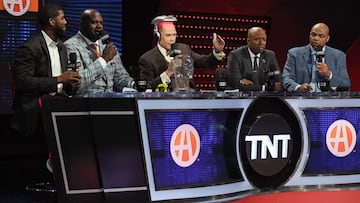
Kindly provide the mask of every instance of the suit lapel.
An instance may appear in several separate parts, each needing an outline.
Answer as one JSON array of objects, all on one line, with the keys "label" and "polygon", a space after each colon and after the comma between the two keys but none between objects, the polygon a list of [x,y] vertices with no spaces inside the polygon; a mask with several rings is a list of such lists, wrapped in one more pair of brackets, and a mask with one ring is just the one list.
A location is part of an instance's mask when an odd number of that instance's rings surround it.
[{"label": "suit lapel", "polygon": [[313,60],[312,58],[310,45],[306,47],[304,51],[303,57],[307,67],[309,77],[311,80],[312,72]]},{"label": "suit lapel", "polygon": [[42,55],[46,56],[46,61],[47,65],[46,63],[47,71],[47,76],[52,77],[51,61],[50,56],[46,42],[42,34],[40,33],[39,41],[40,43],[41,48],[44,54]]}]

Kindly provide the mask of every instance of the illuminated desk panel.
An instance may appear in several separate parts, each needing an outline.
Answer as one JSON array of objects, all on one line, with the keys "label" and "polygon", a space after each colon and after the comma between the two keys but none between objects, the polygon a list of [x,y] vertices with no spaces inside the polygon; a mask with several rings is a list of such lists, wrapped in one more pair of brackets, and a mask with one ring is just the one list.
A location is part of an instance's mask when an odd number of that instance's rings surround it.
[{"label": "illuminated desk panel", "polygon": [[172,201],[181,199],[187,202],[227,201],[269,190],[295,190],[320,186],[353,185],[359,183],[360,163],[358,157],[359,145],[357,132],[359,132],[360,100],[357,94],[353,95],[348,94],[293,96],[279,94],[235,93],[226,94],[219,93],[177,94],[172,93],[98,94],[85,98],[44,97],[43,102],[44,116],[50,148],[53,154],[58,197],[65,202],[77,201],[114,202],[121,200],[125,202]]}]

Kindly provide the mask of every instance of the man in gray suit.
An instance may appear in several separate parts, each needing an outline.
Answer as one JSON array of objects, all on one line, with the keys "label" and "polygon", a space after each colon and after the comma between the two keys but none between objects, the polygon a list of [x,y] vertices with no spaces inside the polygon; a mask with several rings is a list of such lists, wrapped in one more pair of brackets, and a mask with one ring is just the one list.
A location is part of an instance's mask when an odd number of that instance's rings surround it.
[{"label": "man in gray suit", "polygon": [[116,47],[109,39],[108,35],[106,35],[103,29],[103,18],[99,11],[92,9],[87,9],[81,14],[80,25],[80,31],[65,42],[65,45],[69,54],[76,53],[77,58],[76,61],[81,63],[77,67],[82,80],[82,85],[76,93],[79,96],[87,96],[92,93],[109,92],[122,91],[124,87],[132,88],[135,83],[126,70],[123,65],[119,54]]},{"label": "man in gray suit", "polygon": [[241,47],[230,52],[227,63],[228,71],[228,78],[229,86],[236,89],[245,90],[254,90],[252,91],[262,90],[262,85],[271,91],[275,90],[277,91],[281,89],[281,85],[280,82],[281,78],[278,63],[274,51],[266,49],[267,38],[266,31],[260,27],[252,27],[248,29],[247,38],[247,45]]},{"label": "man in gray suit", "polygon": [[283,88],[290,92],[308,92],[310,91],[321,92],[321,84],[326,83],[333,90],[346,89],[350,89],[350,81],[347,70],[346,59],[345,53],[339,50],[326,45],[330,38],[329,31],[329,27],[323,23],[316,23],[311,29],[309,37],[309,44],[305,46],[292,48],[288,51],[287,58],[283,71]]}]

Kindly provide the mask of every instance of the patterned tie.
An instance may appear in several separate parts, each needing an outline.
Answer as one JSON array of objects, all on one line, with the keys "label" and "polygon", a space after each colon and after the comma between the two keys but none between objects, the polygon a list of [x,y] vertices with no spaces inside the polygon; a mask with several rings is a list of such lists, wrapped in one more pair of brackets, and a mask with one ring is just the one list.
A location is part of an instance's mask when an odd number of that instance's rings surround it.
[{"label": "patterned tie", "polygon": [[97,44],[96,43],[92,43],[90,46],[92,47],[96,56],[96,58],[102,57],[101,56],[97,48]]}]

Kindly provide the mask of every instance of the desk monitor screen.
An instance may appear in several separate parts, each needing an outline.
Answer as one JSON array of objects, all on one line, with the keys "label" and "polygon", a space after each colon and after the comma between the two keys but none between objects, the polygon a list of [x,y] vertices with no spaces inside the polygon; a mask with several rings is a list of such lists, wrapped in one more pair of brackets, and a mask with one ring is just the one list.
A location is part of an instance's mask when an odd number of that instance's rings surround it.
[{"label": "desk monitor screen", "polygon": [[[244,186],[238,183],[245,182],[244,178],[239,167],[236,149],[236,138],[240,119],[244,110],[241,106],[237,106],[231,105],[231,108],[224,106],[219,105],[220,101],[216,100],[211,101],[201,100],[166,100],[166,103],[159,104],[160,100],[153,102],[154,106],[143,104],[149,104],[150,100],[138,102],[141,127],[150,194],[152,201],[168,200],[205,197],[209,196],[229,194],[240,191],[250,189],[249,185]],[[186,108],[181,108],[177,104],[187,102]],[[213,104],[212,108],[209,104]]]}]

